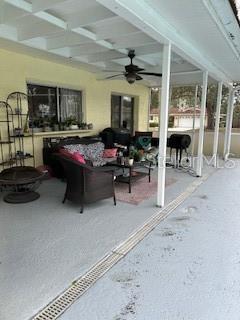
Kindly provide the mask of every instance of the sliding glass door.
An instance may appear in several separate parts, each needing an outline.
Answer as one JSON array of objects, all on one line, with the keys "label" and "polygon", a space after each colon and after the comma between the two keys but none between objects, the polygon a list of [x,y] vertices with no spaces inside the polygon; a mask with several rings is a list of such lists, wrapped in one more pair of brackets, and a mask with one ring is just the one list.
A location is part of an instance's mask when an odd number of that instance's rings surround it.
[{"label": "sliding glass door", "polygon": [[134,118],[133,120],[134,112],[134,99],[133,97],[117,95],[112,95],[111,98],[111,127],[114,128],[127,128],[132,134],[133,132],[133,128]]}]

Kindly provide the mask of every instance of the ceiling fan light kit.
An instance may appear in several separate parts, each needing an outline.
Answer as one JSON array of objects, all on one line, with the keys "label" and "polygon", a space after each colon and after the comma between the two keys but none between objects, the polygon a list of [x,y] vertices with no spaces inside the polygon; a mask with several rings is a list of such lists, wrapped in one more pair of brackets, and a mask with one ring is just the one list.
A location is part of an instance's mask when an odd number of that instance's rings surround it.
[{"label": "ceiling fan light kit", "polygon": [[131,73],[129,73],[126,75],[126,79],[129,84],[133,84],[134,83],[136,79],[136,75]]},{"label": "ceiling fan light kit", "polygon": [[119,75],[124,75],[128,83],[131,84],[135,83],[135,81],[138,81],[144,79],[139,75],[151,76],[162,77],[162,74],[160,73],[148,72],[143,72],[144,70],[143,68],[139,68],[138,66],[133,64],[133,59],[135,56],[135,50],[129,50],[128,55],[128,56],[130,59],[130,64],[125,66],[125,71],[119,74],[114,75],[106,78],[104,79],[111,79],[117,77],[121,76]]}]

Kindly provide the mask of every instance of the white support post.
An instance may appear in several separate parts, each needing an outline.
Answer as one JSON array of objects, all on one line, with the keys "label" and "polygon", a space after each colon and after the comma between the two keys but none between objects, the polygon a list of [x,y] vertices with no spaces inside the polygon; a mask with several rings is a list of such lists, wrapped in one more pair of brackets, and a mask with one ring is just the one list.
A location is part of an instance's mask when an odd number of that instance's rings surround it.
[{"label": "white support post", "polygon": [[[148,118],[147,127],[147,131],[150,131],[150,118],[151,104],[151,88],[149,88],[148,104]],[[135,129],[134,127],[134,131],[135,133]]]},{"label": "white support post", "polygon": [[224,142],[223,159],[225,158],[225,154],[227,153],[227,136],[229,129],[228,131],[229,127],[229,118],[230,114],[231,102],[231,91],[229,88],[229,93],[228,104],[226,118],[226,124],[225,129]]},{"label": "white support post", "polygon": [[229,155],[230,151],[231,142],[232,124],[233,119],[234,103],[234,91],[232,88],[229,95],[229,100],[227,114],[226,127],[225,131],[224,148],[224,159],[225,161],[228,160]]},{"label": "white support post", "polygon": [[164,45],[163,50],[162,75],[163,73],[162,80],[161,101],[160,118],[159,125],[160,123],[159,134],[159,143],[158,166],[158,180],[157,201],[157,206],[163,207],[165,203],[165,185],[166,163],[166,147],[167,143],[168,121],[169,100],[170,78],[170,73],[171,51],[171,44],[169,43]]},{"label": "white support post", "polygon": [[213,148],[214,166],[215,167],[217,167],[217,162],[218,148],[219,132],[220,116],[221,110],[222,92],[223,82],[219,82],[218,85],[217,102],[216,106],[215,121],[215,126],[214,137]]},{"label": "white support post", "polygon": [[203,152],[204,132],[205,123],[206,105],[207,92],[208,78],[208,71],[204,71],[203,74],[203,83],[201,101],[201,106],[200,121],[200,125],[199,134],[197,162],[196,173],[198,177],[201,177],[202,176],[203,156]]},{"label": "white support post", "polygon": [[196,113],[197,102],[198,94],[198,85],[196,85],[195,90],[194,107],[194,111],[192,127],[192,135],[191,137],[192,141],[191,154],[192,158],[194,157],[195,141],[195,129]]}]

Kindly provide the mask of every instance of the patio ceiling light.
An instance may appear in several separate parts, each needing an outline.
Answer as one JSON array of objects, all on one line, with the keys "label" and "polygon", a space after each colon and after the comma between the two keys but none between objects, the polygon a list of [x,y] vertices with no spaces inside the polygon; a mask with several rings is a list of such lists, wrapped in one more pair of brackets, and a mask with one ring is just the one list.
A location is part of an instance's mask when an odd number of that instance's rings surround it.
[{"label": "patio ceiling light", "polygon": [[136,78],[136,74],[132,73],[128,73],[126,76],[127,81],[129,84],[133,84],[135,82]]}]

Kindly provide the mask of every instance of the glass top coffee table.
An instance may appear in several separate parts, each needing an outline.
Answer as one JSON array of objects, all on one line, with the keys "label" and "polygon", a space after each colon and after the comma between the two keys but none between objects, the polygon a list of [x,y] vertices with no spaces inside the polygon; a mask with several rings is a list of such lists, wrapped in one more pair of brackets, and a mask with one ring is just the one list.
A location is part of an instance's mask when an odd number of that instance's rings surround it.
[{"label": "glass top coffee table", "polygon": [[27,166],[16,166],[18,167],[13,167],[3,170],[0,174],[0,185],[4,188],[9,188],[13,191],[4,197],[4,201],[10,203],[26,203],[38,199],[40,196],[35,190],[39,185],[42,179],[44,178],[45,174],[33,167]]},{"label": "glass top coffee table", "polygon": [[129,186],[129,193],[131,193],[132,189],[132,183],[139,179],[140,179],[145,176],[149,176],[148,177],[149,184],[151,181],[151,177],[152,163],[149,161],[145,161],[135,162],[131,165],[130,165],[126,162],[122,164],[116,161],[112,162],[108,163],[108,165],[117,167],[118,168],[122,169],[122,173],[116,176],[116,182],[127,183]]}]

